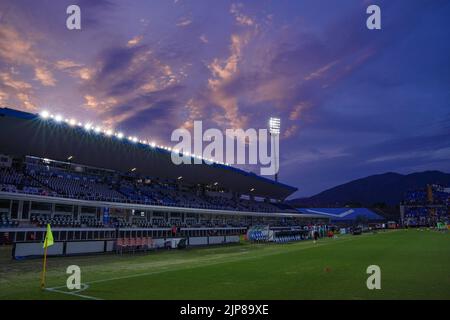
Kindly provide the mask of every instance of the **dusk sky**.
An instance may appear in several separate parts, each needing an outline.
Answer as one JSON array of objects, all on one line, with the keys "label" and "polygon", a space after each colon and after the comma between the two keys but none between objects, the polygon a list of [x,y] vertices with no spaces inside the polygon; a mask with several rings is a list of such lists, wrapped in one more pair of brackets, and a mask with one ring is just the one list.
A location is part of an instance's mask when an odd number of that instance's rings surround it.
[{"label": "dusk sky", "polygon": [[[388,171],[403,173],[427,170],[450,171],[450,1],[410,0],[383,1],[355,0],[272,0],[237,1],[205,0],[90,1],[62,0],[1,0],[0,5],[0,105],[35,113],[46,109],[84,122],[88,121],[171,146],[170,133],[178,127],[191,128],[193,120],[202,120],[205,128],[266,128],[269,116],[279,116],[282,122],[280,181],[298,187],[297,196],[311,195],[350,180]],[[66,25],[66,7],[75,3],[81,7],[81,30],[67,30]],[[382,30],[368,30],[366,9],[371,3],[381,7]]]}]

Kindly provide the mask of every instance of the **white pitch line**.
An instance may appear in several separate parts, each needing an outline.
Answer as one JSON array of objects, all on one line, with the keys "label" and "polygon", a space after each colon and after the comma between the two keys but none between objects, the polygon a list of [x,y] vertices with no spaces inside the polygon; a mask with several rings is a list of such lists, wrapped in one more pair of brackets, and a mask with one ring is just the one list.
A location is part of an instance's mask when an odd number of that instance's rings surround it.
[{"label": "white pitch line", "polygon": [[[79,289],[74,291],[73,289],[71,292],[75,292],[76,293],[81,292],[89,288],[89,285],[84,283],[81,283],[82,288]],[[52,289],[52,290],[54,289],[67,288],[67,286],[60,286],[56,287],[52,287],[47,289]]]},{"label": "white pitch line", "polygon": [[91,296],[79,294],[78,292],[81,292],[89,288],[89,285],[87,284],[83,284],[85,287],[82,289],[75,291],[64,291],[56,289],[58,288],[64,288],[64,286],[52,288],[46,288],[44,289],[51,292],[55,292],[64,294],[71,295],[82,298],[92,300],[103,300],[103,299]]}]

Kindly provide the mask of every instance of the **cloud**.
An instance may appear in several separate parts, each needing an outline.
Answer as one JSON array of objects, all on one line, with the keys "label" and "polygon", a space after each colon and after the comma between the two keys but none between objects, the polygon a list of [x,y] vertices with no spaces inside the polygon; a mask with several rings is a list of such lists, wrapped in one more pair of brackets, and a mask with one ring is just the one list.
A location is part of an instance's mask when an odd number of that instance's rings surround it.
[{"label": "cloud", "polygon": [[55,79],[50,71],[42,67],[36,67],[35,70],[35,79],[41,82],[42,85],[47,86],[54,86],[56,82]]},{"label": "cloud", "polygon": [[300,103],[293,107],[290,113],[289,114],[289,120],[294,121],[300,119],[302,111],[309,107],[309,104],[306,102],[300,102]]},{"label": "cloud", "polygon": [[120,124],[126,127],[135,127],[138,129],[142,129],[156,126],[160,129],[157,130],[165,130],[161,128],[171,126],[171,117],[175,108],[178,106],[178,101],[174,100],[159,100],[152,104],[148,107],[141,110],[129,117]]},{"label": "cloud", "polygon": [[17,31],[14,27],[7,25],[0,25],[0,60],[13,65],[27,65],[34,69],[35,79],[41,82],[42,85],[47,86],[53,86],[56,81],[51,71],[47,67],[47,62],[39,56],[34,47],[34,43],[30,40],[27,39]]},{"label": "cloud", "polygon": [[231,39],[230,50],[230,55],[223,62],[219,59],[214,59],[212,63],[208,66],[211,71],[214,78],[209,80],[209,85],[214,89],[220,86],[221,82],[230,80],[233,75],[237,73],[238,63],[241,57],[242,51],[242,47],[246,44],[247,40],[236,34],[232,34],[230,38]]},{"label": "cloud", "polygon": [[21,75],[25,72],[33,72],[34,76],[34,80],[38,81],[42,86],[55,86],[56,80],[53,74],[48,67],[49,63],[43,59],[36,49],[33,41],[27,38],[26,34],[21,34],[17,29],[10,25],[1,23],[0,28],[0,90],[2,93],[2,103],[29,111],[33,111],[37,110],[35,93],[35,91],[31,83],[20,79]]},{"label": "cloud", "polygon": [[205,44],[209,42],[207,36],[203,34],[199,37],[199,38],[201,42],[205,43]]},{"label": "cloud", "polygon": [[27,94],[23,93],[18,93],[17,96],[18,100],[22,103],[23,107],[28,111],[36,111],[37,109],[36,105],[35,104],[31,102],[30,98]]},{"label": "cloud", "polygon": [[179,20],[176,25],[178,27],[185,27],[189,26],[192,22],[192,20],[188,18],[183,18]]},{"label": "cloud", "polygon": [[9,96],[9,94],[0,90],[0,105],[5,105],[7,100],[8,100]]},{"label": "cloud", "polygon": [[78,68],[83,66],[84,65],[71,60],[66,59],[64,60],[60,60],[56,62],[55,67],[60,70],[62,70],[74,68]]},{"label": "cloud", "polygon": [[252,19],[248,16],[242,13],[243,4],[241,3],[233,3],[230,9],[230,13],[233,14],[238,25],[245,26],[253,26],[255,23],[253,19]]},{"label": "cloud", "polygon": [[77,73],[82,80],[90,80],[93,75],[93,72],[95,72],[88,68],[80,68],[77,72]]},{"label": "cloud", "polygon": [[60,60],[55,63],[55,68],[63,72],[67,73],[71,76],[75,78],[77,78],[81,80],[88,80],[92,78],[95,71],[93,68],[86,67],[84,64],[80,63],[70,60],[66,59],[68,60]]},{"label": "cloud", "polygon": [[12,78],[14,77],[10,73],[4,72],[0,72],[0,103],[3,105],[9,105],[12,107],[18,107],[28,111],[36,111],[37,109],[36,105],[30,95],[33,93],[32,86],[30,83],[23,81]]},{"label": "cloud", "polygon": [[98,107],[98,103],[95,97],[90,95],[85,95],[84,97],[86,101],[85,104],[86,106],[90,108],[95,109]]},{"label": "cloud", "polygon": [[[347,41],[349,49],[336,55],[321,37],[311,33],[299,32],[299,27],[294,23],[287,28],[269,30],[257,29],[246,31],[242,30],[231,34],[228,56],[213,58],[207,65],[211,74],[208,78],[208,90],[193,98],[187,109],[198,116],[212,110],[211,120],[221,127],[243,128],[247,126],[258,127],[258,122],[251,116],[256,109],[262,114],[280,113],[286,124],[283,138],[295,137],[300,128],[299,121],[301,117],[308,117],[308,109],[314,108],[323,103],[325,97],[322,93],[334,84],[349,75],[374,54],[374,50],[365,50],[365,46],[356,49],[355,40],[359,40],[359,34],[351,35]],[[230,11],[235,17],[242,14],[243,4],[233,4]]]},{"label": "cloud", "polygon": [[[176,125],[175,120],[179,118],[181,124],[184,120],[180,114],[176,112],[174,106],[182,106],[188,99],[183,102],[183,97],[185,88],[179,84],[184,79],[183,68],[175,68],[161,60],[147,44],[137,43],[132,46],[115,46],[102,50],[96,58],[95,69],[90,71],[90,77],[82,83],[80,89],[84,94],[84,107],[89,110],[94,111],[104,124],[110,127],[119,127],[123,130],[139,133],[153,128],[140,121],[140,115],[152,115],[166,118],[157,120],[168,124],[172,121],[172,129]],[[167,133],[170,138],[169,132],[161,130],[155,134]],[[168,131],[171,127],[166,125]],[[162,112],[165,107],[167,112]]]},{"label": "cloud", "polygon": [[236,96],[227,94],[226,89],[229,82],[239,73],[238,64],[241,58],[243,48],[249,40],[247,36],[242,36],[235,34],[231,35],[230,54],[225,60],[215,58],[208,66],[212,74],[212,77],[208,79],[208,85],[211,91],[209,99],[215,104],[221,107],[225,115],[217,114],[214,119],[216,123],[224,125],[226,122],[233,128],[244,128],[247,120],[246,116],[239,113],[238,101]]},{"label": "cloud", "polygon": [[136,36],[131,39],[127,42],[127,46],[130,47],[138,45],[142,40],[143,38],[144,37],[139,35],[137,36]]},{"label": "cloud", "polygon": [[338,63],[338,61],[337,60],[329,63],[324,66],[319,67],[318,69],[312,72],[305,77],[305,80],[311,80],[322,77],[327,74],[327,73],[332,67]]},{"label": "cloud", "polygon": [[287,128],[287,129],[283,131],[283,134],[284,138],[290,138],[290,137],[295,135],[297,132],[299,128],[298,125],[294,124]]},{"label": "cloud", "polygon": [[2,80],[2,84],[5,86],[9,87],[17,91],[22,91],[33,88],[32,87],[32,85],[24,81],[16,80],[11,76],[11,74],[5,72],[1,72],[3,73],[0,73],[0,80]]},{"label": "cloud", "polygon": [[30,65],[36,65],[39,61],[34,51],[32,42],[22,37],[20,33],[13,27],[9,25],[4,24],[0,24],[0,59],[4,61],[9,63],[16,64],[24,63]]}]

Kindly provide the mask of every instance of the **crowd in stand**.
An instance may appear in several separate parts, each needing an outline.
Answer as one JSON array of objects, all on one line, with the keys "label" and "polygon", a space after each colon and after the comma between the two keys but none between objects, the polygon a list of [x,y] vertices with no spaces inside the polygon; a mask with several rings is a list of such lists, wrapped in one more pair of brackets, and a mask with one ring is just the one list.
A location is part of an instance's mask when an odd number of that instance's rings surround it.
[{"label": "crowd in stand", "polygon": [[430,185],[421,190],[408,191],[402,204],[405,206],[404,212],[403,223],[406,226],[414,227],[435,226],[437,222],[449,223],[450,206],[450,189],[437,185]]}]

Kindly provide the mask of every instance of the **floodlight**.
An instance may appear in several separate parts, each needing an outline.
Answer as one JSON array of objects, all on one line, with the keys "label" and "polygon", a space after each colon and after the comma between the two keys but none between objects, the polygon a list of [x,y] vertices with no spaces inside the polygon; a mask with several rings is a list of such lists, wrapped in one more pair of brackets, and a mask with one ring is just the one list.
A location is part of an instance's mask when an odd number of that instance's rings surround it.
[{"label": "floodlight", "polygon": [[48,111],[45,110],[41,112],[40,115],[43,119],[47,119],[50,115]]},{"label": "floodlight", "polygon": [[271,134],[280,134],[280,119],[278,118],[271,117],[269,121],[269,130]]},{"label": "floodlight", "polygon": [[271,117],[269,120],[269,129],[271,137],[272,142],[271,142],[274,147],[274,150],[272,151],[274,155],[276,171],[275,176],[275,180],[277,183],[278,179],[278,163],[279,151],[277,147],[277,143],[274,143],[274,139],[278,139],[278,137],[280,134],[280,122],[281,122],[279,118]]}]

